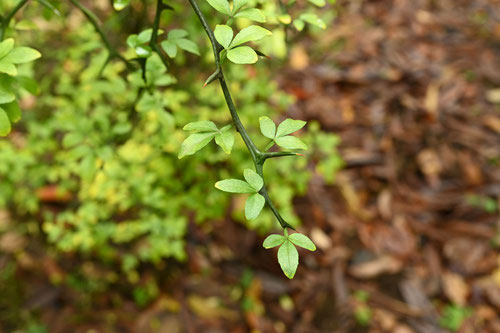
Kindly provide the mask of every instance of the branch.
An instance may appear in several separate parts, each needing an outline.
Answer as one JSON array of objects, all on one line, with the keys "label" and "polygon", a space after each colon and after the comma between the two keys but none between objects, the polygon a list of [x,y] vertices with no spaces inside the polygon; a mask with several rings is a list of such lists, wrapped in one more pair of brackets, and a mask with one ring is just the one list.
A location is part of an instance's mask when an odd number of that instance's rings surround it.
[{"label": "branch", "polygon": [[4,37],[5,32],[9,25],[10,21],[14,16],[29,0],[21,0],[5,18],[1,20],[0,31],[0,41],[2,41]]},{"label": "branch", "polygon": [[125,64],[129,70],[133,70],[132,64],[126,59],[117,51],[115,47],[113,47],[102,28],[99,23],[99,19],[97,17],[94,13],[84,6],[77,0],[70,0],[70,2],[78,8],[85,16],[88,20],[93,26],[98,34],[99,34],[109,53],[106,63],[113,58],[117,58]]},{"label": "branch", "polygon": [[[218,78],[221,87],[232,118],[236,128],[243,140],[247,148],[250,153],[256,169],[256,171],[262,178],[264,180],[263,169],[264,163],[271,153],[266,153],[260,152],[248,134],[240,119],[228,88],[221,65],[219,53],[221,49],[215,38],[214,34],[200,8],[195,0],[189,0],[190,4],[197,15],[201,23],[211,42],[215,60],[216,70],[213,76]],[[283,219],[269,197],[264,181],[264,184],[259,193],[265,198],[266,203],[276,217],[278,221],[283,228],[295,229]]]},{"label": "branch", "polygon": [[161,14],[164,9],[172,8],[170,6],[163,4],[162,0],[157,0],[156,12],[154,22],[153,29],[150,42],[149,41],[149,45],[153,51],[155,51],[159,56],[162,62],[167,69],[169,68],[168,60],[158,45],[158,33],[160,21]]}]

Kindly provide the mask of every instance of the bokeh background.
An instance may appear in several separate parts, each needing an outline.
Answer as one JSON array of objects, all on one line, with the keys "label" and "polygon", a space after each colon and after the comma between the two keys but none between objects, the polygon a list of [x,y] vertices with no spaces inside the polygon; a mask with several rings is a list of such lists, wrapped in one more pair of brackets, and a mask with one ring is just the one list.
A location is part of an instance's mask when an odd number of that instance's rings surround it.
[{"label": "bokeh background", "polygon": [[[214,68],[209,43],[186,1],[170,1],[176,12],[164,12],[161,29],[184,28],[199,46],[201,57],[179,51],[167,72],[158,59],[151,62],[147,75],[156,88],[140,96],[141,76],[114,60],[99,74],[107,55],[97,34],[80,12],[65,2],[51,1],[62,13],[59,18],[34,0],[15,17],[11,33],[18,41],[42,51],[43,58],[21,69],[23,74],[32,75],[38,81],[38,94],[21,93],[22,119],[7,138],[0,139],[0,332],[305,332],[392,332],[397,333],[500,332],[500,233],[500,3],[496,0],[337,0],[320,7],[321,1],[299,1],[288,9],[292,20],[306,12],[316,14],[327,25],[306,23],[301,32],[294,23],[284,28],[288,18],[275,1],[250,1],[265,12],[273,37],[258,46],[273,58],[253,66],[229,65],[226,74],[244,122],[259,145],[258,116],[267,115],[279,122],[287,117],[308,120],[308,126],[299,135],[310,147],[303,158],[274,160],[265,167],[271,195],[287,219],[317,244],[317,252],[300,251],[300,266],[293,281],[282,275],[274,250],[262,249],[262,240],[279,226],[267,210],[255,222],[243,220],[244,196],[230,196],[212,187],[217,180],[239,176],[252,163],[239,137],[230,158],[213,144],[193,156],[177,160],[185,123],[207,118],[226,125],[231,122],[219,87],[215,83],[203,88],[203,82]],[[118,13],[107,0],[82,1],[98,15],[112,43],[126,56],[132,56],[125,43],[127,36],[151,27],[155,7],[153,1],[135,1]],[[223,21],[203,0],[199,0],[212,25]],[[8,12],[18,1],[6,0],[0,4],[1,15]]]}]

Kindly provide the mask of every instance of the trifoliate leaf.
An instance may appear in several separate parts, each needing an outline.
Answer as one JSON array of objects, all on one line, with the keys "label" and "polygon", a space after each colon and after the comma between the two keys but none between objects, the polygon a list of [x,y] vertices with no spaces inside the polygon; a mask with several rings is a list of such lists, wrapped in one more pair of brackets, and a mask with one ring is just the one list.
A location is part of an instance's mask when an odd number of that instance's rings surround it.
[{"label": "trifoliate leaf", "polygon": [[259,9],[252,8],[248,8],[238,12],[235,16],[234,14],[234,18],[243,18],[262,23],[266,22],[265,16],[263,14]]},{"label": "trifoliate leaf", "polygon": [[211,121],[205,120],[201,120],[203,121],[198,121],[189,123],[184,126],[183,130],[189,131],[196,130],[194,131],[207,132],[215,132],[219,131],[215,123]]},{"label": "trifoliate leaf", "polygon": [[261,195],[257,193],[255,193],[248,198],[245,205],[245,216],[247,220],[252,220],[258,217],[258,216],[262,210],[265,204],[265,198]]},{"label": "trifoliate leaf", "polygon": [[276,144],[281,147],[287,149],[292,149],[290,150],[297,149],[307,150],[307,145],[300,140],[299,138],[292,136],[284,136],[275,139]]},{"label": "trifoliate leaf", "polygon": [[180,159],[187,155],[191,155],[195,153],[204,147],[214,138],[215,134],[214,132],[210,133],[196,133],[191,135],[182,143],[178,157]]},{"label": "trifoliate leaf", "polygon": [[244,43],[251,41],[258,41],[264,38],[264,37],[272,35],[271,31],[256,25],[252,25],[241,30],[234,38],[230,46],[235,47]]},{"label": "trifoliate leaf", "polygon": [[223,191],[233,193],[253,193],[255,192],[254,188],[247,183],[247,182],[237,179],[225,179],[227,180],[222,180],[217,182],[215,185],[216,188]]},{"label": "trifoliate leaf", "polygon": [[282,244],[286,239],[287,238],[283,236],[278,234],[271,234],[265,239],[263,243],[263,247],[267,249],[273,248]]},{"label": "trifoliate leaf", "polygon": [[244,172],[244,177],[247,183],[251,185],[254,188],[255,192],[256,192],[260,191],[263,186],[263,181],[262,177],[253,170],[251,169],[245,169]]},{"label": "trifoliate leaf", "polygon": [[233,134],[227,131],[220,131],[222,132],[216,134],[215,139],[216,144],[220,146],[224,151],[226,154],[230,154],[232,150],[234,143],[234,138]]},{"label": "trifoliate leaf", "polygon": [[229,3],[227,0],[207,0],[207,1],[213,8],[222,13],[227,15],[231,15],[231,11]]},{"label": "trifoliate leaf", "polygon": [[294,244],[301,247],[311,251],[315,251],[316,247],[314,243],[305,235],[300,233],[294,233],[290,235],[289,235],[288,239]]},{"label": "trifoliate leaf", "polygon": [[235,48],[234,48],[227,51],[227,58],[234,63],[239,64],[252,64],[258,61],[258,57],[255,51],[251,48],[247,46],[243,46]]},{"label": "trifoliate leaf", "polygon": [[298,266],[299,260],[298,252],[294,245],[287,239],[281,246],[278,251],[278,261],[284,273],[289,279],[293,278],[296,272]]},{"label": "trifoliate leaf", "polygon": [[266,116],[263,116],[259,118],[259,120],[261,133],[266,137],[270,139],[274,139],[276,134],[276,126],[273,120]]},{"label": "trifoliate leaf", "polygon": [[284,136],[292,133],[300,129],[305,126],[306,122],[301,120],[296,120],[288,118],[289,119],[286,119],[279,125],[276,134],[277,138],[278,137]]},{"label": "trifoliate leaf", "polygon": [[214,34],[217,41],[226,49],[229,47],[233,38],[233,32],[232,28],[226,25],[217,25],[214,31]]}]

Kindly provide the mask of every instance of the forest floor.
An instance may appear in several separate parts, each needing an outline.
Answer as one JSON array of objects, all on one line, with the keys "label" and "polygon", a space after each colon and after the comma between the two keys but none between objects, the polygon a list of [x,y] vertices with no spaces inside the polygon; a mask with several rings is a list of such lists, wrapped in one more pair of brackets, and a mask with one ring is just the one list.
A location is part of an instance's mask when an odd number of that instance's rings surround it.
[{"label": "forest floor", "polygon": [[[338,134],[343,139],[339,149],[347,167],[336,176],[335,185],[327,187],[320,176],[313,176],[307,196],[296,199],[296,210],[304,223],[302,229],[318,244],[318,252],[301,252],[301,264],[295,278],[289,281],[283,276],[275,257],[261,247],[263,238],[230,220],[216,222],[215,227],[225,232],[209,233],[191,224],[187,244],[188,264],[169,263],[169,272],[160,278],[160,298],[143,309],[132,303],[115,303],[114,296],[106,293],[94,300],[90,308],[81,307],[81,295],[50,283],[48,277],[57,277],[57,269],[48,255],[40,260],[46,260],[45,272],[29,272],[26,278],[36,291],[22,306],[39,313],[49,332],[268,332],[392,332],[396,333],[481,332],[500,332],[500,2],[493,0],[421,0],[363,1],[342,1],[342,9],[335,23],[321,39],[305,41],[293,49],[290,64],[278,79],[282,88],[297,97],[297,102],[289,111],[290,117],[318,121],[323,128]],[[159,273],[151,268],[142,278]],[[65,318],[80,318],[69,326]]]}]

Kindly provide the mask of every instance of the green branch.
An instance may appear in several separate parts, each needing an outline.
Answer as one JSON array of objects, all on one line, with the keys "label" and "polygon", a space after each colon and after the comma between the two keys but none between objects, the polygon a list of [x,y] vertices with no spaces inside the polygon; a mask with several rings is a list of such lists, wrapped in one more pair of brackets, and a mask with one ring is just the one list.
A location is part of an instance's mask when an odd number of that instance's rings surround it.
[{"label": "green branch", "polygon": [[[267,158],[274,157],[278,157],[278,154],[270,153],[264,153],[258,150],[258,149],[248,134],[240,119],[224,77],[219,54],[221,47],[217,42],[215,36],[199,6],[195,0],[188,0],[197,15],[211,43],[215,59],[216,71],[210,77],[214,79],[218,79],[224,95],[225,99],[227,105],[236,128],[243,140],[252,158],[257,172],[262,178],[264,181],[263,166]],[[272,202],[266,190],[265,182],[259,193],[265,198],[266,203],[276,217],[278,221],[283,228],[295,229],[284,220]],[[280,156],[297,155],[294,153],[280,153]]]},{"label": "green branch", "polygon": [[116,58],[123,62],[129,70],[132,70],[133,68],[132,64],[119,53],[116,49],[110,42],[102,28],[99,23],[99,19],[97,17],[94,13],[84,6],[77,0],[70,0],[70,2],[78,8],[85,16],[88,20],[93,26],[101,38],[107,49],[109,53],[106,63],[110,61],[111,59]]},{"label": "green branch", "polygon": [[1,20],[0,31],[0,41],[2,41],[4,37],[6,29],[7,29],[11,20],[14,16],[29,0],[21,0],[5,18]]}]

